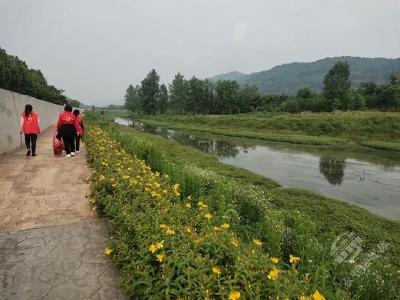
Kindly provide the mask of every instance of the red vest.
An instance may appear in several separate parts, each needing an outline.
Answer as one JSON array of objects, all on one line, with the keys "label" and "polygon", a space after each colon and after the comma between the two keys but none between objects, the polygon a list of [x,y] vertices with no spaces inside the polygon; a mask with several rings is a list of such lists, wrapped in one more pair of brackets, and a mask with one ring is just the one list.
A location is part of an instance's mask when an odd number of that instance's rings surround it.
[{"label": "red vest", "polygon": [[58,126],[59,128],[62,125],[69,124],[71,125],[75,123],[76,121],[76,117],[70,112],[64,111],[59,115]]},{"label": "red vest", "polygon": [[75,115],[70,112],[66,111],[63,111],[59,116],[58,122],[57,125],[57,129],[58,129],[63,125],[74,125],[76,130],[78,134],[82,134],[83,132],[81,127]]},{"label": "red vest", "polygon": [[39,134],[40,132],[40,130],[38,122],[38,115],[36,112],[32,112],[27,116],[26,117],[25,112],[21,113],[21,115],[23,119],[22,130],[24,134]]}]

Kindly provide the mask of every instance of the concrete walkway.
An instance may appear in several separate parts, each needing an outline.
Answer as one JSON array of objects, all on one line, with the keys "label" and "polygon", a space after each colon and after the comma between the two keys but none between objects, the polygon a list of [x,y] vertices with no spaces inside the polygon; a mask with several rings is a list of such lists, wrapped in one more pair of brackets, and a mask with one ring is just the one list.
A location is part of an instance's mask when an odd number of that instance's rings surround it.
[{"label": "concrete walkway", "polygon": [[118,287],[116,271],[103,253],[107,238],[107,229],[104,221],[92,215],[88,200],[85,196],[89,191],[88,186],[85,182],[90,173],[85,157],[84,144],[81,152],[75,158],[55,157],[52,152],[52,134],[55,128],[51,128],[38,138],[37,157],[25,157],[26,150],[17,150],[0,156],[0,299],[127,299]]}]

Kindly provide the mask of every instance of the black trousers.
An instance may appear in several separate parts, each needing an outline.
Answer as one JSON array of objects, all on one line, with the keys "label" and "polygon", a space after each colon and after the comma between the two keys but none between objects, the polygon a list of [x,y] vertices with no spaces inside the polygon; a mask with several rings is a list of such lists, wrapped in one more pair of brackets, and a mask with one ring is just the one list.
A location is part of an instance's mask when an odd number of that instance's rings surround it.
[{"label": "black trousers", "polygon": [[75,144],[74,137],[62,137],[66,153],[66,154],[70,154],[71,152],[75,152]]},{"label": "black trousers", "polygon": [[73,124],[63,124],[59,129],[57,134],[57,138],[61,137],[63,141],[66,153],[66,154],[70,154],[71,152],[75,152],[75,136],[77,135],[76,130]]},{"label": "black trousers", "polygon": [[78,152],[80,149],[80,140],[81,138],[78,134],[75,138],[75,148]]},{"label": "black trousers", "polygon": [[25,134],[25,142],[27,149],[32,151],[32,154],[35,154],[36,150],[36,148],[37,134]]}]

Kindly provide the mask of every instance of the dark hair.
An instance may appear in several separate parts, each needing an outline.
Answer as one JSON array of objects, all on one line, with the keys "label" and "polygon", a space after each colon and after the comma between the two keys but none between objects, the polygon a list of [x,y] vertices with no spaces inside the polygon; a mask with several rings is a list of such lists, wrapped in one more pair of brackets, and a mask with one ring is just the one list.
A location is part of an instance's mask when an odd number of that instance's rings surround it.
[{"label": "dark hair", "polygon": [[65,105],[64,110],[65,111],[72,112],[72,106],[70,105]]},{"label": "dark hair", "polygon": [[80,114],[80,111],[76,109],[73,111],[73,113],[76,117],[77,116]]},{"label": "dark hair", "polygon": [[24,106],[26,107],[25,108],[24,112],[26,117],[28,117],[30,113],[31,113],[33,109],[32,105],[28,104]]}]

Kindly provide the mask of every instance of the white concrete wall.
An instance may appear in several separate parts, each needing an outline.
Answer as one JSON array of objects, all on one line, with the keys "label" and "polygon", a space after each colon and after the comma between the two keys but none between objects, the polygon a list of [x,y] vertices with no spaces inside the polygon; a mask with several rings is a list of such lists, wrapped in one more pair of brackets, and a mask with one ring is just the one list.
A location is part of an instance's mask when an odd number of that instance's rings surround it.
[{"label": "white concrete wall", "polygon": [[0,88],[0,154],[7,152],[20,146],[20,115],[24,110],[25,104],[30,104],[33,106],[33,110],[39,114],[40,122],[40,127],[42,132],[52,125],[56,123],[59,113],[63,111],[63,106],[57,105],[28,96],[6,90]]}]

